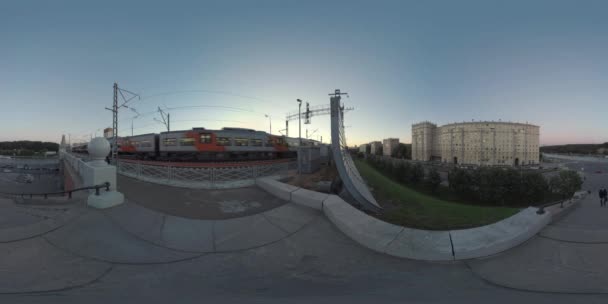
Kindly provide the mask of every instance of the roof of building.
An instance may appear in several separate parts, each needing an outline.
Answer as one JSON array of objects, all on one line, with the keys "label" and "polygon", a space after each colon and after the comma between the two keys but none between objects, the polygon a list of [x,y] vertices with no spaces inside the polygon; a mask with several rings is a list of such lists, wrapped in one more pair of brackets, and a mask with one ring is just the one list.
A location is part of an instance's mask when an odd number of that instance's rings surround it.
[{"label": "roof of building", "polygon": [[[513,122],[505,121],[473,121],[469,122],[458,122],[450,123],[439,126],[439,127],[443,127],[457,125],[461,125],[482,124],[488,124],[492,123],[493,124],[514,125],[516,125],[538,127],[540,128],[540,126],[528,123]],[[423,124],[431,124],[435,126],[437,126],[436,124],[426,121],[418,123],[412,124],[412,128],[413,127]]]}]

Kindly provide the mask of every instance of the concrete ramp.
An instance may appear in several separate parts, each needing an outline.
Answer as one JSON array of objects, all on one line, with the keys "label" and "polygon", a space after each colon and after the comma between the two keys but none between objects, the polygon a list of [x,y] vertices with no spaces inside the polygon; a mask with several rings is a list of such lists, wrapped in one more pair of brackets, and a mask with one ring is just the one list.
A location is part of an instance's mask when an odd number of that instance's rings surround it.
[{"label": "concrete ramp", "polygon": [[239,251],[263,246],[280,240],[299,230],[319,216],[320,212],[304,207],[289,203],[262,213],[236,218],[221,220],[211,220],[193,219],[164,214],[143,207],[131,202],[127,202],[121,206],[104,211],[107,217],[121,230],[142,241],[165,248],[181,252],[198,253],[205,253]]}]

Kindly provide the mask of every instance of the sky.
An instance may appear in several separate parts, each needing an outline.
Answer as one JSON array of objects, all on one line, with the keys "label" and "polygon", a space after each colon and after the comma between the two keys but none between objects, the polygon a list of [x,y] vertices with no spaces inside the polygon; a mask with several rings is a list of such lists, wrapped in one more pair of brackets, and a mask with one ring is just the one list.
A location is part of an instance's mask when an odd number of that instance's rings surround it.
[{"label": "sky", "polygon": [[[103,109],[112,105],[112,84],[141,95],[127,104],[142,115],[134,119],[135,112],[126,108],[119,110],[119,135],[139,134],[164,131],[165,125],[154,121],[161,118],[155,111],[159,106],[171,113],[171,129],[239,127],[269,131],[271,121],[274,135],[285,128],[285,114],[298,110],[298,97],[313,106],[330,104],[328,94],[337,89],[350,94],[342,102],[355,110],[344,114],[348,144],[354,145],[396,136],[403,142],[411,143],[411,123],[430,121],[440,124],[476,120],[528,122],[541,126],[540,144],[589,143],[608,142],[608,1],[575,0],[477,1],[288,1],[23,1],[0,1],[0,140],[45,140],[59,142],[63,133],[73,142],[87,140],[112,124],[111,112]],[[327,142],[330,138],[330,116],[318,116],[308,125],[302,123],[302,134]],[[298,136],[297,120],[289,124],[289,136]]]}]

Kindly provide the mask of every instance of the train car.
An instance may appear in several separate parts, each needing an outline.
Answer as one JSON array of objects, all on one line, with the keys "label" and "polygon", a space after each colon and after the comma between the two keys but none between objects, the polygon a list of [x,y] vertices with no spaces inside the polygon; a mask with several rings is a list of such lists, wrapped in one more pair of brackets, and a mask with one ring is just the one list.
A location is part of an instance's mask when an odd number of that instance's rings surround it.
[{"label": "train car", "polygon": [[144,134],[126,137],[120,137],[118,140],[118,152],[121,156],[125,158],[150,159],[155,159],[158,157],[159,141],[159,134],[149,133],[148,134]]},{"label": "train car", "polygon": [[81,144],[73,144],[71,148],[71,152],[81,154],[88,154],[88,144],[84,143],[79,143]]},{"label": "train car", "polygon": [[270,135],[265,132],[241,128],[224,128],[220,130],[208,130],[204,128],[194,128],[190,130],[162,132],[159,137],[159,159],[163,160],[206,161],[241,160],[254,160],[295,157],[282,136],[278,136]]}]

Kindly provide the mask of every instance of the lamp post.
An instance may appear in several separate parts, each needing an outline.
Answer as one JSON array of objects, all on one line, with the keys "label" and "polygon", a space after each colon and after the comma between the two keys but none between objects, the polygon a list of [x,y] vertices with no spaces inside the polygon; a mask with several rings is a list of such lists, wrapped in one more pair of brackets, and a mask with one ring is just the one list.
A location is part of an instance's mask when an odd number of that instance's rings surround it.
[{"label": "lamp post", "polygon": [[298,120],[299,122],[299,146],[303,145],[302,144],[301,131],[301,107],[302,101],[301,99],[297,99],[297,101],[299,104]]},{"label": "lamp post", "polygon": [[269,118],[269,134],[272,134],[272,127],[271,120],[271,116],[267,114],[265,114],[265,117]]}]

